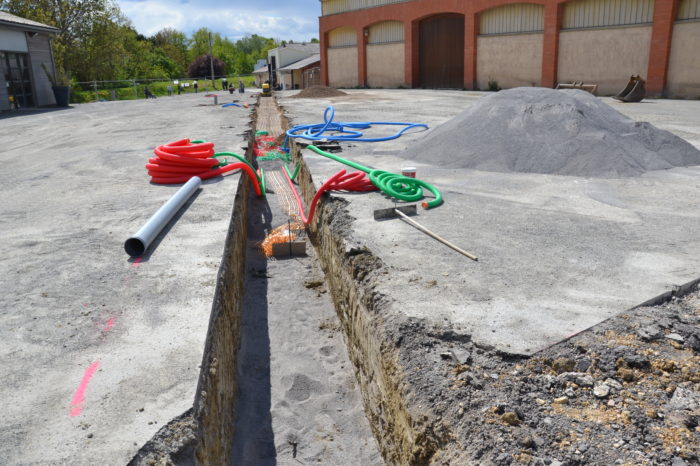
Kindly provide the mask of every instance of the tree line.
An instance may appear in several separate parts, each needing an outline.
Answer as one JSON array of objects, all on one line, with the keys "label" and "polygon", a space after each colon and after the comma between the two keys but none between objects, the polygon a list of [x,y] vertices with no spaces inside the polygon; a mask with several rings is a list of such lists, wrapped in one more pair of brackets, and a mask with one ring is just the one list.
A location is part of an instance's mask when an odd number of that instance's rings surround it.
[{"label": "tree line", "polygon": [[59,30],[52,43],[57,75],[63,74],[78,82],[133,79],[174,78],[186,76],[196,78],[210,75],[209,60],[201,58],[209,55],[210,45],[215,62],[215,75],[242,75],[252,73],[256,60],[267,57],[267,51],[286,42],[249,33],[235,42],[204,27],[199,29],[189,37],[183,32],[170,28],[166,28],[149,37],[138,33],[113,0],[0,0],[0,10],[55,27]]}]

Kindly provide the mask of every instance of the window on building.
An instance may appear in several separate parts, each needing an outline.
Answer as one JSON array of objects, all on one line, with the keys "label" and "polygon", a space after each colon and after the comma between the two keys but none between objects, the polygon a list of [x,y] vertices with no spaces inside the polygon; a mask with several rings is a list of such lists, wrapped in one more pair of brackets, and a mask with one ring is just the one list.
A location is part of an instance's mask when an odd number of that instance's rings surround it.
[{"label": "window on building", "polygon": [[20,108],[34,106],[34,102],[29,64],[29,58],[27,53],[0,52],[0,61],[3,65],[8,97],[15,102]]},{"label": "window on building", "polygon": [[565,3],[562,29],[576,29],[600,27],[627,26],[632,25],[649,24],[653,23],[654,0],[576,0]]},{"label": "window on building", "polygon": [[686,20],[700,20],[700,0],[680,0],[678,5],[677,20],[681,21]]}]

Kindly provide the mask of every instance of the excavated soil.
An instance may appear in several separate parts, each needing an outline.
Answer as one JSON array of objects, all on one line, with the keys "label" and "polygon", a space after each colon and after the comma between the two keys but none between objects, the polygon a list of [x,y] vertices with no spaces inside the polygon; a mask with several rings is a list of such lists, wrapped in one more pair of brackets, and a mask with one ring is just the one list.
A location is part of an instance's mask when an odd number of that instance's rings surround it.
[{"label": "excavated soil", "polygon": [[416,320],[406,321],[397,327],[394,336],[407,371],[409,383],[417,389],[418,401],[431,405],[436,423],[442,424],[451,438],[432,459],[433,464],[556,465],[578,465],[645,464],[668,465],[700,464],[700,291],[696,288],[688,295],[657,306],[639,308],[608,321],[529,358],[507,356],[476,345],[470,341],[455,340],[452,333]]},{"label": "excavated soil", "polygon": [[[346,251],[344,259],[330,258],[329,263],[342,261],[350,266],[356,291],[346,294],[330,280],[352,350],[362,347],[363,328],[381,336],[380,354],[362,353],[352,358],[363,386],[366,409],[386,461],[391,464],[489,465],[683,465],[700,464],[700,291],[697,282],[659,299],[659,304],[636,308],[528,357],[502,353],[491,347],[475,343],[469,335],[454,332],[448,325],[432,324],[426,320],[396,316],[389,312],[392,300],[376,292],[376,278],[388,272],[386,266],[368,251],[354,249],[351,244],[340,245]],[[336,242],[346,240],[353,223],[341,200],[333,199],[323,207],[325,220]],[[342,312],[344,300],[353,301],[352,293],[358,294],[368,311]],[[392,398],[399,396],[399,409],[392,412]],[[375,378],[385,379],[375,387]],[[384,368],[373,373],[372,366]]]},{"label": "excavated soil", "polygon": [[323,98],[343,96],[347,95],[347,93],[334,88],[323,86],[311,86],[294,95],[290,96],[290,98]]}]

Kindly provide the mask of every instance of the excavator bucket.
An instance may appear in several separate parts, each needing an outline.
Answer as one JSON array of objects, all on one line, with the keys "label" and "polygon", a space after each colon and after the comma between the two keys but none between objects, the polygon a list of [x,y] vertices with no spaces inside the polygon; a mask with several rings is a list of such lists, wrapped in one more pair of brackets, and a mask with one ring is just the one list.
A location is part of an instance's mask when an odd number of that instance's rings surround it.
[{"label": "excavator bucket", "polygon": [[646,94],[645,85],[645,81],[641,79],[638,79],[633,88],[622,100],[625,102],[639,102],[645,98]]},{"label": "excavator bucket", "polygon": [[612,97],[623,102],[639,102],[646,96],[645,85],[645,81],[638,75],[636,76],[632,75],[624,89],[614,96]]}]

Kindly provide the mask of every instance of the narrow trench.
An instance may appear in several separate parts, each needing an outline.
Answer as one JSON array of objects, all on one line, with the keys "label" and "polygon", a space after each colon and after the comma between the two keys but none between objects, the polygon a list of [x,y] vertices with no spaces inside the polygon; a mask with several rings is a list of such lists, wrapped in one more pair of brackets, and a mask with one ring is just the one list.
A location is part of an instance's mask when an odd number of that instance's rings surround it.
[{"label": "narrow trench", "polygon": [[[234,435],[229,465],[251,464],[262,465],[287,464],[382,464],[382,459],[363,409],[361,395],[347,351],[343,333],[313,247],[307,240],[305,256],[267,258],[258,245],[272,229],[287,224],[293,211],[286,181],[281,174],[282,162],[277,159],[260,163],[268,178],[268,194],[263,198],[251,197],[248,202],[248,233],[242,313],[240,324],[240,344],[236,368],[237,392]],[[273,135],[284,127],[278,108],[273,99],[262,99],[258,108],[257,129],[266,129]]]}]

